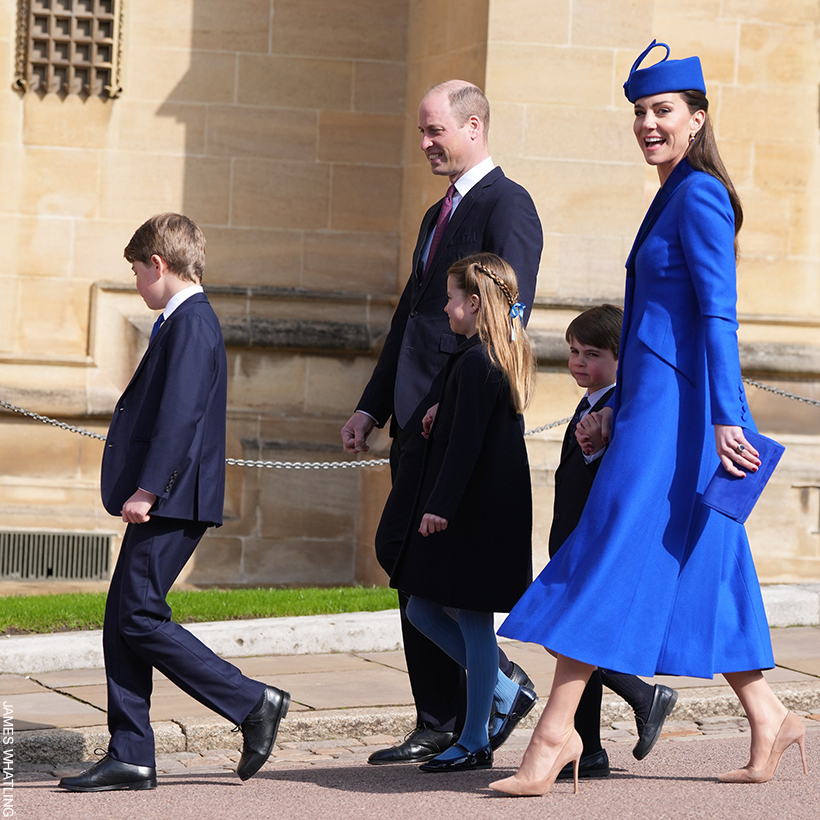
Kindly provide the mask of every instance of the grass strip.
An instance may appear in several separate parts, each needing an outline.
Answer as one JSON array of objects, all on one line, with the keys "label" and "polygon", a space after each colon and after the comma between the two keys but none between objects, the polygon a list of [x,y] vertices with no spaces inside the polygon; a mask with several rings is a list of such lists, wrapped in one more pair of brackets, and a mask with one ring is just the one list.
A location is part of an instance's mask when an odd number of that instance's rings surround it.
[{"label": "grass strip", "polygon": [[[176,622],[185,623],[340,613],[392,609],[398,607],[396,591],[388,588],[341,587],[333,588],[277,589],[272,588],[188,590],[171,591],[167,597]],[[0,597],[0,634],[41,633],[102,628],[106,593],[69,593]]]}]

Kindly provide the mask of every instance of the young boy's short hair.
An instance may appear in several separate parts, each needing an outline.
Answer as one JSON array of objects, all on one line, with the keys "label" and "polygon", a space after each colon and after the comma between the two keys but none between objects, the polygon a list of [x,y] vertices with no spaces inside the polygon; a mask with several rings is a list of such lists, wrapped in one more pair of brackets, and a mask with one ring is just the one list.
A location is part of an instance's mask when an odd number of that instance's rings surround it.
[{"label": "young boy's short hair", "polygon": [[146,265],[150,264],[152,255],[158,255],[166,262],[171,272],[183,280],[200,283],[203,277],[205,262],[205,237],[200,228],[190,219],[184,215],[173,213],[163,213],[152,217],[139,227],[124,250],[124,255],[129,264],[138,261]]},{"label": "young boy's short hair", "polygon": [[573,340],[581,344],[611,351],[616,359],[618,359],[623,316],[623,308],[610,304],[604,304],[584,311],[571,322],[567,329],[565,336],[567,343],[571,344]]}]

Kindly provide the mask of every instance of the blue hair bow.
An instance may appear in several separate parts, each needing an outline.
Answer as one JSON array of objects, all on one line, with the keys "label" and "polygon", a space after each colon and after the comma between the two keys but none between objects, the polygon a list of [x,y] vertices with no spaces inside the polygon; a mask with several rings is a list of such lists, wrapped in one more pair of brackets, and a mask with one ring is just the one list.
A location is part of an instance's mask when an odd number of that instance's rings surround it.
[{"label": "blue hair bow", "polygon": [[513,321],[517,318],[523,322],[524,310],[526,309],[526,305],[516,301],[512,306],[509,313],[511,325],[511,340],[515,341],[516,339]]}]

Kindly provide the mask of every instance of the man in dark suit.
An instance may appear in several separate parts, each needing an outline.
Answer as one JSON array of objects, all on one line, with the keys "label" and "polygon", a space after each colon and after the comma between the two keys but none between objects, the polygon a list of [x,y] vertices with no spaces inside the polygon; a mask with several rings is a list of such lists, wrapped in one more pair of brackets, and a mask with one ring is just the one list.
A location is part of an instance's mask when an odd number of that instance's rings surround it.
[{"label": "man in dark suit", "polygon": [[[381,566],[391,574],[408,526],[420,477],[425,441],[422,435],[422,420],[427,410],[438,401],[443,370],[448,357],[462,338],[452,333],[445,312],[447,270],[453,262],[479,251],[493,252],[509,262],[517,274],[522,302],[531,310],[543,241],[541,224],[529,193],[494,166],[488,150],[489,105],[483,93],[474,85],[456,79],[434,87],[423,99],[418,112],[422,147],[434,174],[448,177],[451,184],[446,196],[426,211],[413,255],[411,274],[395,312],[380,358],[353,416],[342,429],[343,446],[348,453],[366,452],[369,432],[390,420],[392,489],[384,509],[376,537],[376,553]],[[417,726],[401,745],[371,754],[370,763],[422,762],[435,756],[452,744],[465,716],[464,671],[408,622],[405,612],[407,597],[399,592],[405,653],[417,712]],[[533,692],[522,693],[509,715],[501,715],[503,730],[493,739],[496,749],[536,700]],[[500,668],[518,684],[533,686],[525,673],[500,653]]]},{"label": "man in dark suit", "polygon": [[172,620],[165,596],[209,526],[221,525],[225,478],[225,427],[227,392],[227,363],[220,325],[200,285],[204,264],[204,235],[192,221],[178,214],[162,214],[147,221],[133,236],[124,253],[135,274],[137,289],[150,309],[163,310],[154,327],[148,348],[118,403],[108,432],[102,464],[101,493],[106,511],[128,522],[107,598],[103,633],[108,699],[108,723],[111,736],[107,755],[80,776],[62,778],[60,786],[73,791],[156,788],[154,740],[149,717],[153,667],[159,670],[183,690],[241,728],[244,744],[237,772],[243,781],[256,773],[270,755],[280,720],[288,713],[289,693],[247,678]]},{"label": "man in dark suit", "polygon": [[[578,385],[586,391],[565,433],[559,466],[556,470],[553,518],[549,539],[549,553],[552,558],[578,524],[590,494],[605,448],[597,414],[605,407],[614,393],[619,354],[623,310],[616,305],[604,304],[585,311],[571,322],[566,332],[566,340],[570,347],[569,370]],[[579,777],[607,777],[610,773],[608,756],[600,741],[600,714],[604,684],[629,703],[635,711],[639,738],[632,753],[639,760],[647,756],[659,738],[665,719],[675,705],[678,693],[663,685],[651,686],[636,676],[596,668],[585,688],[575,715],[575,726],[584,744],[579,770]],[[571,763],[558,775],[562,778],[573,778],[573,767]]]}]

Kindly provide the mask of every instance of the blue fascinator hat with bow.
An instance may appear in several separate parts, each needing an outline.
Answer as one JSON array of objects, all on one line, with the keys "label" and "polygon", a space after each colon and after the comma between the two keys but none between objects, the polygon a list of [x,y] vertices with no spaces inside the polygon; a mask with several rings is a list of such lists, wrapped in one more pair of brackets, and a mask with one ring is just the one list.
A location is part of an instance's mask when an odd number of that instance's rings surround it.
[{"label": "blue fascinator hat with bow", "polygon": [[[700,61],[697,56],[676,60],[668,60],[670,51],[668,44],[654,41],[641,53],[633,65],[629,77],[623,86],[626,98],[633,104],[640,98],[666,92],[696,90],[706,94],[706,89]],[[655,47],[664,47],[667,53],[661,61],[647,68],[638,68],[642,62]]]}]

